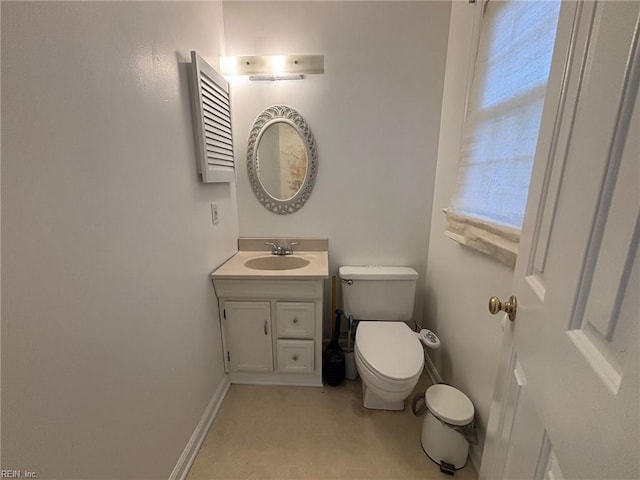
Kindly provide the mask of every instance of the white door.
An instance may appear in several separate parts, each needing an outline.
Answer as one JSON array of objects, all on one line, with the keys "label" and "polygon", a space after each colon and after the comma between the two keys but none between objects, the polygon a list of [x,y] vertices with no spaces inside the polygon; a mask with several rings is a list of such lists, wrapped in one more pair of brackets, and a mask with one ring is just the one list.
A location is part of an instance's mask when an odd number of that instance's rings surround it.
[{"label": "white door", "polygon": [[637,94],[640,81],[640,2],[635,2],[563,3],[531,187],[512,292],[495,292],[507,296],[513,294],[519,299],[515,322],[504,319],[505,333],[504,347],[493,399],[480,475],[484,479],[640,479],[639,307],[640,277],[638,246],[640,235],[640,101]]}]

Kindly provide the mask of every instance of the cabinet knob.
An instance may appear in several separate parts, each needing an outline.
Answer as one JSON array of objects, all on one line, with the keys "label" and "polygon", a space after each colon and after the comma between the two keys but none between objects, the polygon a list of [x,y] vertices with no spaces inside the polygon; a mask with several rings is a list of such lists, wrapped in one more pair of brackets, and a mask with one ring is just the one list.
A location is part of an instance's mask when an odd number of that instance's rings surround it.
[{"label": "cabinet knob", "polygon": [[292,359],[295,361],[299,360],[298,359],[298,355],[293,355]]},{"label": "cabinet knob", "polygon": [[298,323],[298,319],[296,318],[294,318],[293,321],[294,324],[297,324]]}]

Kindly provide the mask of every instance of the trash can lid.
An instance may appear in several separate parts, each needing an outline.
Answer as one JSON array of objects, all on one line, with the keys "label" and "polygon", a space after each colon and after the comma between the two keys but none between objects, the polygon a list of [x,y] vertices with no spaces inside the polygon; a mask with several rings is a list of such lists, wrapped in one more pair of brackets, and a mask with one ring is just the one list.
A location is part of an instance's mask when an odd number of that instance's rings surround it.
[{"label": "trash can lid", "polygon": [[432,414],[444,422],[452,425],[461,426],[467,425],[473,420],[474,412],[474,407],[471,401],[465,394],[451,386],[443,384],[437,384],[428,388],[425,394],[425,400],[427,407]]}]

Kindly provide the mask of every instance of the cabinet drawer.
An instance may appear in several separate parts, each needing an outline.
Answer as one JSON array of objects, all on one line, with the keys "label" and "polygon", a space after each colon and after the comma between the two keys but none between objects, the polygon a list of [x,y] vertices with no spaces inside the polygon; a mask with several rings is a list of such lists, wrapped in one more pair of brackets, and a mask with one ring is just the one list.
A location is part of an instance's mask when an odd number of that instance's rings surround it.
[{"label": "cabinet drawer", "polygon": [[285,340],[279,339],[277,342],[277,371],[283,373],[313,373],[314,369],[314,340]]},{"label": "cabinet drawer", "polygon": [[278,337],[299,338],[314,338],[314,328],[315,306],[313,302],[276,302],[276,331]]}]

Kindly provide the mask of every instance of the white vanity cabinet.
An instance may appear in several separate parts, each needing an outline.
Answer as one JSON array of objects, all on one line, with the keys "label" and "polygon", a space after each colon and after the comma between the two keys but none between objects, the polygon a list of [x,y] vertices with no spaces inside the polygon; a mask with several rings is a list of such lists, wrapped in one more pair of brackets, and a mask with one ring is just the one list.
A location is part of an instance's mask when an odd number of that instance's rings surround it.
[{"label": "white vanity cabinet", "polygon": [[319,279],[245,279],[218,279],[214,276],[213,281],[219,303],[225,366],[232,383],[322,386],[322,314],[323,280]]}]

